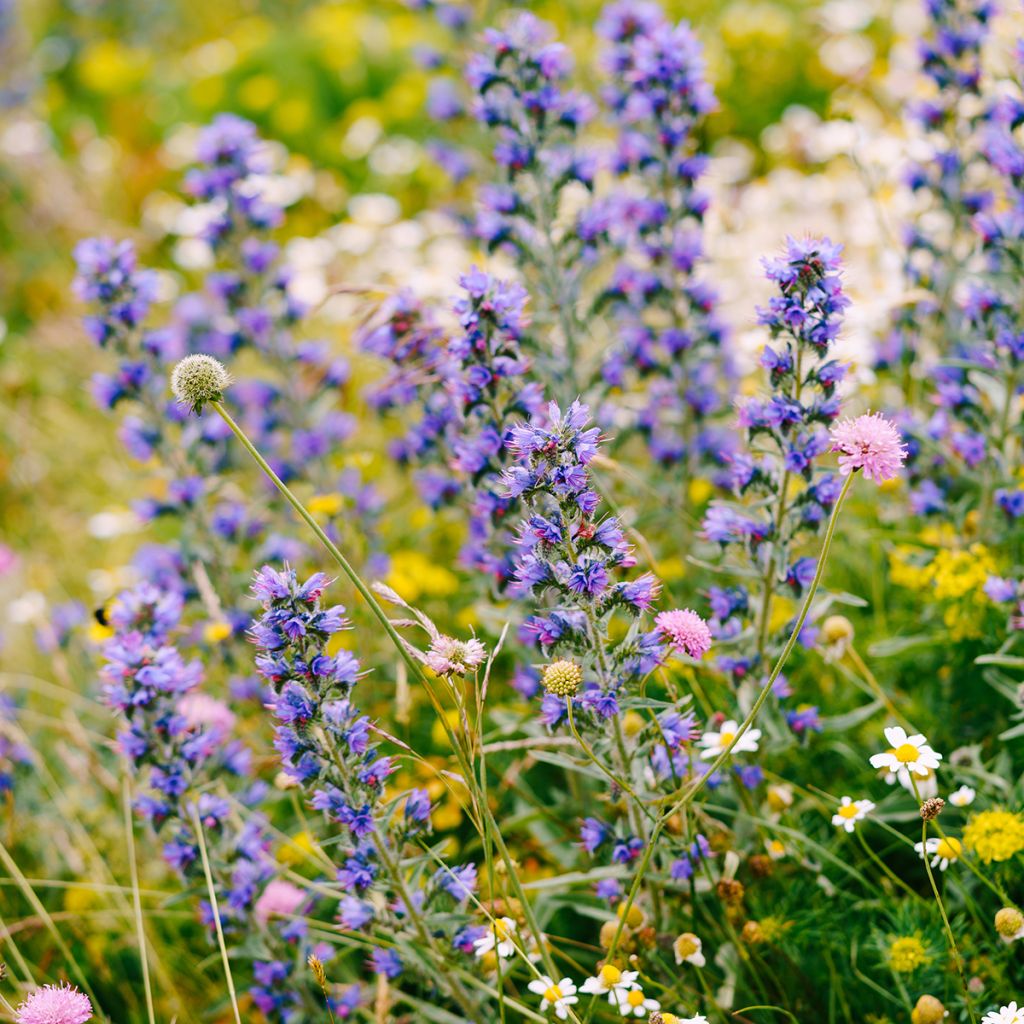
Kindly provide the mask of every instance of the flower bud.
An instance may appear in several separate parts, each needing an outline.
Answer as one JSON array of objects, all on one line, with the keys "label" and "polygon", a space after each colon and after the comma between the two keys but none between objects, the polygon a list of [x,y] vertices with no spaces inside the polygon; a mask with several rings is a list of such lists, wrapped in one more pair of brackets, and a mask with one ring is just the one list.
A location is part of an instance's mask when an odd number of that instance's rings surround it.
[{"label": "flower bud", "polygon": [[944,1019],[946,1012],[944,1005],[935,997],[924,993],[918,1000],[911,1014],[911,1024],[939,1024]]},{"label": "flower bud", "polygon": [[562,697],[571,697],[577,692],[582,682],[583,676],[581,667],[577,663],[567,660],[559,660],[549,664],[544,670],[541,683],[547,692]]},{"label": "flower bud", "polygon": [[945,805],[945,801],[941,798],[936,797],[925,800],[920,807],[920,816],[925,821],[930,821],[938,817]]},{"label": "flower bud", "polygon": [[185,357],[174,367],[171,377],[171,389],[178,401],[196,413],[201,413],[203,406],[209,402],[222,400],[223,392],[232,384],[232,378],[224,366],[213,357],[203,354],[196,354]]},{"label": "flower bud", "polygon": [[1015,907],[1006,906],[1000,909],[995,916],[995,927],[998,934],[1005,940],[1009,941],[1024,933],[1024,915]]}]

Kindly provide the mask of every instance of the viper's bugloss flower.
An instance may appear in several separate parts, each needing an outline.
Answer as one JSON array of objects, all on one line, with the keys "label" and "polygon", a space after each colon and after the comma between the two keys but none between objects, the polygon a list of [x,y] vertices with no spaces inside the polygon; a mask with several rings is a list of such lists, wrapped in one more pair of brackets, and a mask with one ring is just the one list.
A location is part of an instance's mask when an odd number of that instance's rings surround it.
[{"label": "viper's bugloss flower", "polygon": [[839,459],[840,473],[846,476],[859,469],[867,479],[882,483],[897,476],[907,455],[907,449],[895,425],[879,413],[861,415],[854,419],[843,420],[833,426],[830,436],[832,450],[840,453]]},{"label": "viper's bugloss flower", "polygon": [[93,1010],[90,999],[76,988],[63,983],[59,985],[46,985],[35,990],[16,1008],[15,1017],[17,1024],[84,1024],[93,1017]]}]

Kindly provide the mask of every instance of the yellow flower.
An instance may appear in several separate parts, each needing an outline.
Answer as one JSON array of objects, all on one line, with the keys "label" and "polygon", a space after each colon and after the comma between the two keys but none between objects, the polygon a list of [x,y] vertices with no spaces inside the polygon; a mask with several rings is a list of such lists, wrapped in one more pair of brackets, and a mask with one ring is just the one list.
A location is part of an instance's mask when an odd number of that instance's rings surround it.
[{"label": "yellow flower", "polygon": [[1003,810],[987,810],[972,816],[964,829],[963,840],[967,849],[975,853],[985,863],[1006,861],[1024,849],[1024,821],[1019,814]]},{"label": "yellow flower", "polygon": [[925,946],[918,935],[897,938],[890,945],[888,956],[890,966],[896,973],[911,973],[929,962],[931,958]]},{"label": "yellow flower", "polygon": [[997,565],[983,544],[973,544],[966,550],[940,550],[928,567],[933,583],[934,593],[941,599],[958,599],[976,593],[983,593],[982,589],[988,577],[996,572]]},{"label": "yellow flower", "polygon": [[81,914],[93,909],[97,904],[96,892],[91,888],[84,885],[77,885],[66,889],[64,896],[64,909],[71,914]]},{"label": "yellow flower", "polygon": [[232,635],[232,629],[229,623],[222,621],[214,621],[206,624],[203,630],[204,641],[209,644],[215,644],[227,639]]},{"label": "yellow flower", "polygon": [[301,831],[281,845],[277,850],[276,857],[279,863],[292,866],[300,864],[307,860],[315,847],[315,840],[309,832]]},{"label": "yellow flower", "polygon": [[339,492],[313,496],[307,503],[307,507],[312,514],[317,515],[335,516],[342,510],[344,503],[344,498]]},{"label": "yellow flower", "polygon": [[391,562],[391,569],[387,579],[387,584],[409,602],[414,602],[422,596],[448,597],[457,593],[459,586],[458,578],[450,570],[435,564],[420,552],[410,550],[395,552]]}]

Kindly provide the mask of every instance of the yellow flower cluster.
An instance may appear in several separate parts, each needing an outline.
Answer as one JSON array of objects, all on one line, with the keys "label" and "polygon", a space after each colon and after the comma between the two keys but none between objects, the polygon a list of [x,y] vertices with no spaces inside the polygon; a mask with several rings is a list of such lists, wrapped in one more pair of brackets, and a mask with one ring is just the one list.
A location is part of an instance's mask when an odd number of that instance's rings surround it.
[{"label": "yellow flower cluster", "polygon": [[918,935],[897,938],[890,944],[888,958],[891,969],[898,973],[911,973],[929,962],[931,958],[924,944]]},{"label": "yellow flower cluster", "polygon": [[963,831],[963,840],[968,850],[974,853],[985,863],[1006,861],[1024,849],[1024,819],[1018,814],[1003,810],[986,810],[972,816]]}]

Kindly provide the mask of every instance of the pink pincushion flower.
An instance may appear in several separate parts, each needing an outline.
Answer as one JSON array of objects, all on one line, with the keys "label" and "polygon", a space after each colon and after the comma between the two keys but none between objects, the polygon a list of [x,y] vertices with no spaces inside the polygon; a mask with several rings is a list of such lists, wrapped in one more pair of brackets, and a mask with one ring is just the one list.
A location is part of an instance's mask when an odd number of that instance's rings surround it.
[{"label": "pink pincushion flower", "polygon": [[676,610],[660,612],[655,619],[655,626],[669,641],[677,649],[685,651],[692,658],[699,659],[711,649],[712,637],[709,627],[702,617],[690,609]]},{"label": "pink pincushion flower", "polygon": [[15,1018],[17,1024],[84,1024],[93,1017],[93,1011],[90,999],[76,988],[61,983],[61,985],[47,985],[37,989],[22,1002],[16,1011]]},{"label": "pink pincushion flower", "polygon": [[234,727],[236,716],[224,702],[205,694],[194,691],[182,696],[177,705],[177,710],[184,718],[189,728],[215,728],[226,734]]},{"label": "pink pincushion flower", "polygon": [[282,879],[274,879],[266,887],[254,905],[254,911],[256,918],[265,924],[272,915],[288,916],[296,914],[306,900],[306,896],[303,891],[294,885]]},{"label": "pink pincushion flower", "polygon": [[865,478],[880,483],[896,477],[907,455],[907,450],[897,429],[893,423],[878,413],[868,413],[853,419],[843,420],[833,426],[830,436],[832,450],[840,452],[839,463],[840,473],[845,476],[862,468]]},{"label": "pink pincushion flower", "polygon": [[483,644],[474,638],[466,641],[460,641],[447,635],[439,634],[433,638],[424,661],[432,671],[439,675],[456,675],[463,676],[478,667],[486,659],[486,650]]}]

